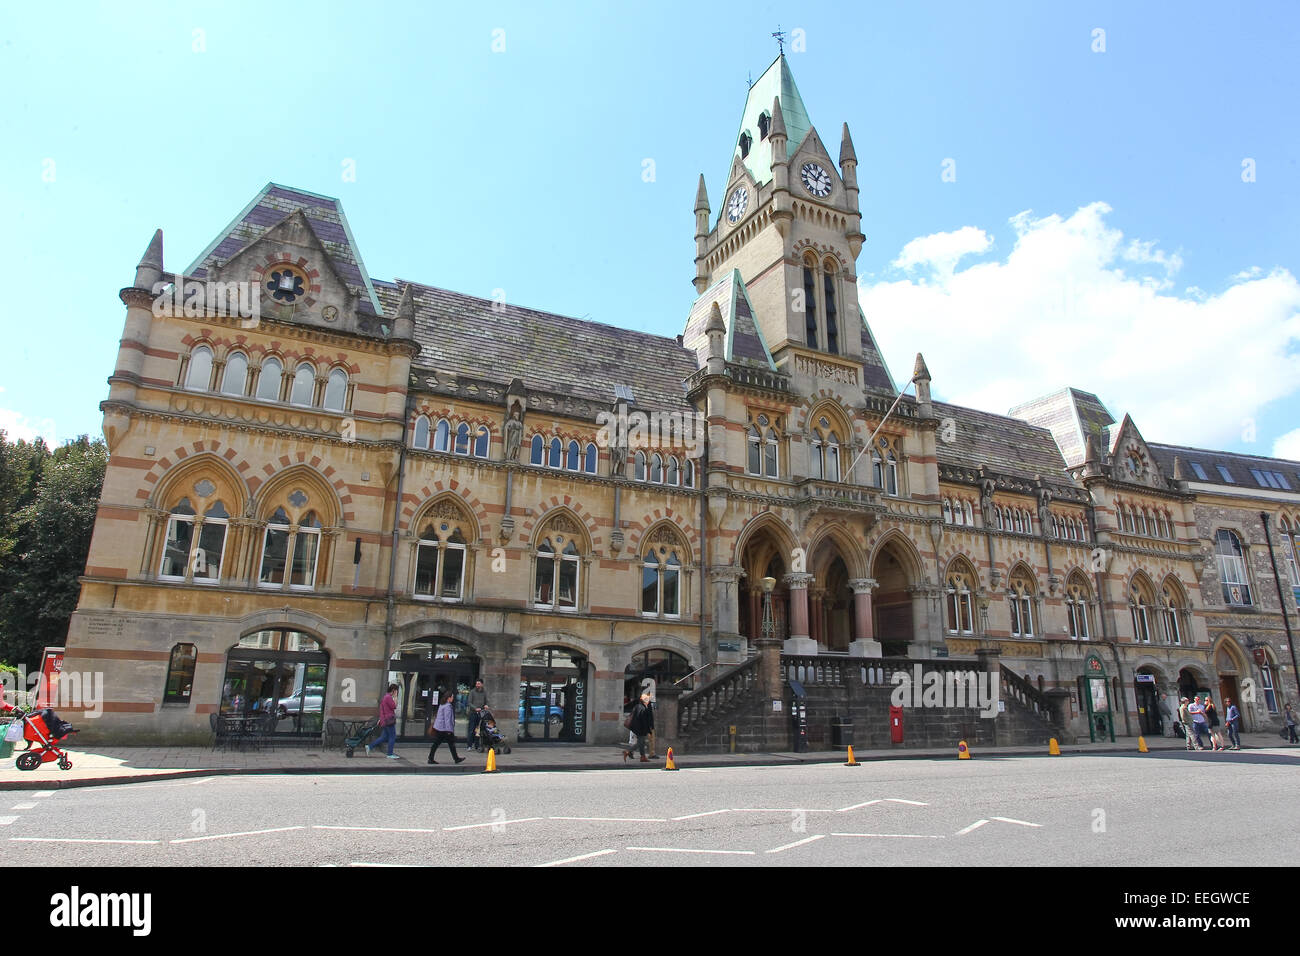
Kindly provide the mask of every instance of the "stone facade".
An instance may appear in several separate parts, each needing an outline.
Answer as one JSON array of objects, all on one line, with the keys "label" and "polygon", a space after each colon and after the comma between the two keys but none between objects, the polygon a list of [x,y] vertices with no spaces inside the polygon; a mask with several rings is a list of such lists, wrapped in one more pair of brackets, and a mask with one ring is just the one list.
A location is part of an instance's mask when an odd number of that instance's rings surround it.
[{"label": "stone facade", "polygon": [[[787,653],[971,661],[983,649],[1032,686],[1063,698],[1069,732],[1089,733],[1080,680],[1088,653],[1103,659],[1121,732],[1152,732],[1136,674],[1149,675],[1160,692],[1246,686],[1268,665],[1280,700],[1285,638],[1254,501],[1181,478],[1169,446],[1147,445],[1129,418],[1117,425],[1095,397],[1070,388],[1000,416],[934,401],[923,358],[901,397],[856,302],[856,260],[862,241],[854,146],[845,126],[837,165],[813,127],[782,57],[751,88],[722,207],[714,218],[702,178],[695,202],[697,300],[676,339],[648,335],[368,275],[337,200],[269,184],[178,278],[165,272],[159,232],[122,297],[127,319],[103,417],[111,455],[80,601],[69,631],[65,671],[104,673],[107,700],[82,739],[206,738],[213,714],[320,695],[297,716],[363,719],[392,675],[403,675],[403,709],[416,736],[425,692],[481,677],[508,738],[525,706],[541,709],[542,737],[607,744],[624,738],[623,706],[647,678],[691,685],[722,678],[752,655],[763,633],[764,578],[771,578],[773,629]],[[1224,526],[1245,540],[1255,604],[1223,607],[1210,548]],[[258,315],[198,298],[214,282],[249,284]],[[1300,495],[1281,491],[1266,503],[1276,516],[1300,517]],[[1249,729],[1277,720],[1261,694],[1244,708]],[[184,308],[158,308],[180,283]],[[1273,462],[1299,488],[1295,462]]]}]

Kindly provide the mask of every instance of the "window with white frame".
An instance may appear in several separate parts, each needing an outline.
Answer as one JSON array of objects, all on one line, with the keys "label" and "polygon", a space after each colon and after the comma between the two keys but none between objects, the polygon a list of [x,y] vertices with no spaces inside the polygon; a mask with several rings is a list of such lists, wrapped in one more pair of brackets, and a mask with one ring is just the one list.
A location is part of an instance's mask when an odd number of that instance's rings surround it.
[{"label": "window with white frame", "polygon": [[[314,511],[307,511],[293,524],[283,505],[274,511],[268,521],[263,537],[262,558],[258,581],[260,588],[286,588],[294,590],[310,590],[315,588],[322,529],[321,522]],[[290,497],[301,496],[305,501],[306,495],[297,489]]]},{"label": "window with white frame", "polygon": [[437,424],[434,430],[433,443],[433,450],[439,452],[449,452],[451,445],[451,430],[450,423],[444,419],[440,419]]},{"label": "window with white frame", "polygon": [[417,449],[428,449],[430,444],[430,423],[428,417],[421,415],[416,418],[413,433],[412,446]]},{"label": "window with white frame", "polygon": [[1166,643],[1173,645],[1181,645],[1181,631],[1180,616],[1182,609],[1182,603],[1179,592],[1167,583],[1163,589],[1163,605],[1161,612],[1164,639]]},{"label": "window with white frame", "polygon": [[1067,627],[1070,638],[1076,640],[1088,640],[1090,635],[1088,609],[1090,593],[1085,581],[1077,573],[1072,576],[1067,584],[1065,601],[1067,613]]},{"label": "window with white frame", "polygon": [[641,612],[644,616],[680,617],[681,565],[677,550],[667,546],[656,547],[652,544],[646,551],[643,561]]},{"label": "window with white frame", "polygon": [[243,396],[246,390],[248,373],[248,361],[247,356],[240,352],[230,352],[227,357],[221,385],[221,392],[228,395]]},{"label": "window with white frame", "polygon": [[297,366],[291,387],[290,398],[290,404],[298,406],[309,407],[313,404],[315,381],[315,369],[310,363],[304,362]]},{"label": "window with white frame", "polygon": [[577,608],[580,579],[581,556],[573,539],[561,534],[555,534],[543,538],[538,544],[535,562],[534,605],[546,609],[573,610]]},{"label": "window with white frame", "polygon": [[759,414],[747,430],[748,453],[747,458],[747,472],[752,475],[775,478],[779,475],[778,440],[776,431],[766,414]]},{"label": "window with white frame", "polygon": [[324,391],[323,406],[326,410],[341,411],[345,410],[348,385],[348,375],[342,368],[334,368],[329,374]]},{"label": "window with white frame", "polygon": [[1014,636],[1033,637],[1035,632],[1033,607],[1035,590],[1032,579],[1023,571],[1014,572],[1009,582],[1008,597],[1010,611],[1011,633]]},{"label": "window with white frame", "polygon": [[972,572],[963,565],[959,564],[952,567],[946,577],[947,621],[949,634],[972,634],[974,630],[973,624],[974,618],[973,612],[972,593],[974,577]]},{"label": "window with white frame", "polygon": [[1219,531],[1216,537],[1216,554],[1224,604],[1238,606],[1247,606],[1253,604],[1248,581],[1243,549],[1237,535],[1225,529]]},{"label": "window with white frame", "polygon": [[463,599],[467,548],[467,542],[459,523],[453,520],[443,520],[427,523],[421,531],[417,546],[414,589],[414,596],[419,599],[458,602]]},{"label": "window with white frame", "polygon": [[[216,584],[220,581],[223,556],[230,516],[221,500],[215,501],[205,510],[201,520],[197,520],[193,505],[187,497],[181,499],[172,509],[168,522],[159,577],[164,580],[188,580],[202,584]],[[198,528],[197,537],[195,533],[196,523]]]},{"label": "window with white frame", "polygon": [[256,397],[263,401],[279,401],[283,378],[283,366],[279,359],[272,357],[267,357],[262,361],[257,384]]},{"label": "window with white frame", "polygon": [[1134,632],[1134,640],[1139,643],[1151,643],[1151,612],[1154,606],[1154,598],[1144,581],[1138,580],[1132,584],[1130,592],[1130,607]]},{"label": "window with white frame", "polygon": [[530,443],[530,464],[540,466],[544,464],[544,441],[541,435],[534,435]]},{"label": "window with white frame", "polygon": [[1283,564],[1286,569],[1295,603],[1300,607],[1300,523],[1294,522],[1284,515],[1278,523],[1280,534],[1280,543],[1283,559]]},{"label": "window with white frame", "polygon": [[211,349],[206,346],[198,346],[192,350],[189,359],[184,386],[187,390],[206,391],[210,389],[213,366],[213,355]]}]

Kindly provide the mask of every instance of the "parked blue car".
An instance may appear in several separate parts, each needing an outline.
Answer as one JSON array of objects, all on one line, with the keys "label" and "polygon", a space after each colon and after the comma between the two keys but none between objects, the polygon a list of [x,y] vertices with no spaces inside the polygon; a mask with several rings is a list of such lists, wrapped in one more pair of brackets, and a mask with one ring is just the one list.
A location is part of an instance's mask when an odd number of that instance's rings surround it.
[{"label": "parked blue car", "polygon": [[[545,699],[541,697],[529,697],[528,702],[528,723],[533,724],[540,724],[545,720],[553,725],[560,725],[563,720],[563,709],[554,705],[547,706]],[[525,719],[525,704],[521,700],[518,710],[518,721],[522,725]]]}]

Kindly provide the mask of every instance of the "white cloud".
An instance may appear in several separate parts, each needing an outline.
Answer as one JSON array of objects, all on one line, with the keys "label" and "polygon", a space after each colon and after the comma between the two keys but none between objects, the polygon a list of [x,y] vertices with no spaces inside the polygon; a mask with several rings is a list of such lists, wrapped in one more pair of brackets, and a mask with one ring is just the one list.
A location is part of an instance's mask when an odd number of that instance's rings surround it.
[{"label": "white cloud", "polygon": [[978,255],[987,252],[992,245],[992,239],[982,230],[969,225],[953,232],[938,233],[912,240],[905,245],[899,256],[892,264],[896,268],[911,270],[921,266],[931,266],[935,272],[944,275],[951,275],[958,262],[967,255]]},{"label": "white cloud", "polygon": [[1300,461],[1300,427],[1277,437],[1274,441],[1272,452],[1272,457],[1287,459],[1294,461]]},{"label": "white cloud", "polygon": [[1219,295],[1191,288],[1182,296],[1170,291],[1182,258],[1105,225],[1110,206],[1097,201],[1065,217],[1021,212],[1009,220],[1017,239],[1006,259],[978,263],[955,273],[952,267],[964,254],[987,250],[993,244],[984,231],[972,226],[909,241],[894,264],[910,273],[894,281],[860,280],[860,302],[891,368],[910,368],[916,351],[924,352],[937,394],[956,403],[1001,413],[1022,402],[1070,385],[1097,393],[1117,418],[1129,411],[1149,440],[1207,446],[1237,443],[1243,419],[1258,419],[1265,405],[1300,392],[1300,283],[1286,269],[1251,269],[1234,276]]},{"label": "white cloud", "polygon": [[52,445],[56,444],[56,425],[51,419],[32,420],[12,409],[0,408],[0,429],[6,433],[6,438],[10,441],[24,440],[30,442],[39,436],[44,438],[47,444]]}]

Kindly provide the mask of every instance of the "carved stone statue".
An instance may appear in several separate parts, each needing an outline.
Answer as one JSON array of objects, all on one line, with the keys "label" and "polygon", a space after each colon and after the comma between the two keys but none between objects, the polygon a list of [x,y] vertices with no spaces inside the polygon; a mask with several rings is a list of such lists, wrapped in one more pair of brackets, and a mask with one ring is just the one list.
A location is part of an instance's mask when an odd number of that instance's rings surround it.
[{"label": "carved stone statue", "polygon": [[[626,429],[620,419],[611,431],[611,442],[609,451],[610,457],[610,477],[623,477],[628,453]],[[617,405],[614,411],[618,411]]]},{"label": "carved stone statue", "polygon": [[981,492],[980,503],[984,527],[989,528],[994,526],[992,499],[996,483],[991,479],[981,479],[980,484]]},{"label": "carved stone statue", "polygon": [[514,404],[504,425],[505,449],[505,461],[517,461],[522,440],[523,430],[521,406]]}]

